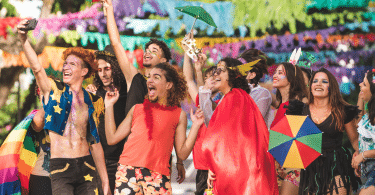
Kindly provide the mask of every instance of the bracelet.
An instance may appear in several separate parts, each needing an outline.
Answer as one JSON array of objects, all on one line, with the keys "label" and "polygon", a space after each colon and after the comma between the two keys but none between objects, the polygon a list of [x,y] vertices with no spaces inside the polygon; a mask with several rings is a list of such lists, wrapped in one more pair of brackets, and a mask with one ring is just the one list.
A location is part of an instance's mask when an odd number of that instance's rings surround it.
[{"label": "bracelet", "polygon": [[183,165],[184,167],[184,164],[182,163],[176,163],[176,165]]},{"label": "bracelet", "polygon": [[365,161],[369,158],[365,158],[364,156],[364,152],[362,152],[362,156]]}]

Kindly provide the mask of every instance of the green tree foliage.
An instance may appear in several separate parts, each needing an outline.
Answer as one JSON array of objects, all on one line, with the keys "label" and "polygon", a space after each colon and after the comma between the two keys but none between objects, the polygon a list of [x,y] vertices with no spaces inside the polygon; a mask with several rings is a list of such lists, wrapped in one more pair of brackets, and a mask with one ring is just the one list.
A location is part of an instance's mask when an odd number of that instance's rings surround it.
[{"label": "green tree foliage", "polygon": [[7,1],[9,0],[0,0],[0,11],[4,6],[7,10],[6,18],[7,17],[13,17],[17,16],[17,14],[16,10],[14,6]]}]

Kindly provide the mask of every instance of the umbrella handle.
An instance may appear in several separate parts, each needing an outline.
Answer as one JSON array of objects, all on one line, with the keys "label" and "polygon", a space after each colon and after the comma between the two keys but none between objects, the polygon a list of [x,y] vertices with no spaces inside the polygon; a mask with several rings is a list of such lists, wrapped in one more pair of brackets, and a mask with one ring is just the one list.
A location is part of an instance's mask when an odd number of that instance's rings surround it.
[{"label": "umbrella handle", "polygon": [[193,30],[195,23],[197,19],[195,16],[195,19],[191,29],[190,32],[194,32],[191,30]]}]

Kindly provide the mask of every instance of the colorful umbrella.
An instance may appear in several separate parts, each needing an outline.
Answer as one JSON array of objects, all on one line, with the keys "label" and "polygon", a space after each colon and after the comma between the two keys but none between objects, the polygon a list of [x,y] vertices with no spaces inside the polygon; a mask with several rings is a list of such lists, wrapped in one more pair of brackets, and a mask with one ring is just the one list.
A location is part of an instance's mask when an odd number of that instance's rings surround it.
[{"label": "colorful umbrella", "polygon": [[213,19],[209,13],[200,6],[185,6],[183,7],[176,7],[175,9],[179,10],[179,11],[187,14],[195,18],[195,20],[193,24],[192,28],[192,30],[194,26],[197,19],[199,19],[204,22],[216,28],[218,28],[217,27]]},{"label": "colorful umbrella", "polygon": [[322,133],[311,120],[309,117],[305,116],[290,115],[286,115],[275,125],[271,128],[270,132],[269,147],[269,151],[281,166],[287,168],[299,168],[304,169],[312,162],[321,155]]}]

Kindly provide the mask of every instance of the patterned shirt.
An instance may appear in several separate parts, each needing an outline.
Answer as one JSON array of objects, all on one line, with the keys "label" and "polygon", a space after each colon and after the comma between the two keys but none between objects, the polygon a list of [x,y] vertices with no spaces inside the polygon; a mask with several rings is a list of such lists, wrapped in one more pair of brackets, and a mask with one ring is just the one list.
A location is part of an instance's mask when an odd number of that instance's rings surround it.
[{"label": "patterned shirt", "polygon": [[[57,133],[62,136],[63,135],[68,118],[71,111],[73,94],[69,90],[69,86],[60,81],[49,79],[51,90],[48,103],[45,106],[43,98],[43,105],[45,112],[45,124],[44,129],[53,131]],[[104,111],[104,104],[103,99],[90,93],[83,89],[84,95],[84,103],[86,103],[88,107],[88,114],[89,118],[88,123],[88,131],[91,133],[88,133],[86,138],[88,143],[91,144],[100,143],[97,128],[99,124],[99,118],[103,117]]]},{"label": "patterned shirt", "polygon": [[368,114],[365,114],[362,118],[358,125],[359,141],[358,139],[359,147],[359,151],[360,153],[364,151],[370,150],[374,150],[375,148],[375,126],[371,125],[370,121],[368,117]]}]

